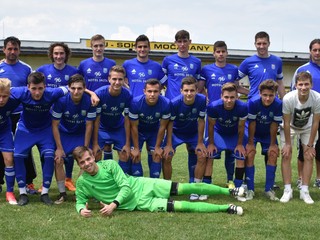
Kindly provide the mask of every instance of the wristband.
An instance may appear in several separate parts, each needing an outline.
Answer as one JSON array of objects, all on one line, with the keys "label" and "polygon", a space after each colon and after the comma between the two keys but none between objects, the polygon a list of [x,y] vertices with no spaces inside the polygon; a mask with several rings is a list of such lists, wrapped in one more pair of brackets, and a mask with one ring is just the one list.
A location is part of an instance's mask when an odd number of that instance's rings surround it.
[{"label": "wristband", "polygon": [[117,207],[121,204],[116,200],[114,200],[113,203],[115,203]]}]

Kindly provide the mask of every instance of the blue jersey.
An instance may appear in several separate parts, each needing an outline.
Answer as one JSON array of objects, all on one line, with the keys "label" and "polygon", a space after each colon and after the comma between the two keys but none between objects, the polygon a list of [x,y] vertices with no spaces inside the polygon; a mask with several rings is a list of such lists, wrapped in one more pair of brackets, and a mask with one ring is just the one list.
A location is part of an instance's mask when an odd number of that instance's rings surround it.
[{"label": "blue jersey", "polygon": [[141,95],[134,98],[130,106],[129,111],[129,116],[130,120],[139,120],[138,128],[139,132],[158,132],[159,127],[159,123],[161,119],[166,120],[170,119],[171,114],[170,101],[166,98],[160,95],[158,101],[155,105],[151,106],[147,104],[145,99],[145,95]]},{"label": "blue jersey", "polygon": [[248,97],[249,98],[259,94],[259,85],[265,80],[269,79],[278,80],[282,80],[283,78],[282,66],[282,62],[281,58],[273,55],[271,55],[267,58],[262,58],[256,55],[254,55],[245,59],[239,66],[239,77],[242,78],[247,75],[249,79],[250,87],[250,91]]},{"label": "blue jersey", "polygon": [[76,104],[73,101],[69,92],[67,95],[57,100],[54,104],[51,113],[54,120],[60,120],[59,129],[62,132],[70,134],[84,135],[86,130],[86,121],[91,121],[95,120],[96,116],[96,108],[91,105],[91,97],[85,93],[84,93],[80,103]]},{"label": "blue jersey", "polygon": [[100,129],[107,130],[112,129],[116,129],[120,128],[124,126],[124,118],[123,114],[128,115],[130,102],[132,101],[132,97],[130,91],[123,87],[120,95],[116,96],[111,96],[109,92],[109,86],[105,86],[100,88],[95,91],[96,95],[99,97],[100,101],[97,109],[97,113],[100,114]]},{"label": "blue jersey", "polygon": [[77,68],[74,67],[70,65],[65,65],[65,66],[62,70],[55,68],[54,64],[47,64],[42,66],[41,66],[36,70],[40,72],[41,72],[45,75],[46,81],[46,86],[48,87],[52,87],[67,86],[69,81],[70,77],[78,72]]},{"label": "blue jersey", "polygon": [[5,106],[1,107],[0,108],[0,134],[8,130],[9,129],[11,133],[11,125],[12,127],[11,121],[10,114],[19,106],[20,102],[12,98],[9,98],[8,101]]},{"label": "blue jersey", "polygon": [[201,66],[201,60],[191,55],[186,58],[182,58],[177,55],[179,54],[176,54],[165,57],[163,61],[162,66],[164,72],[167,76],[167,81],[164,83],[167,87],[165,95],[170,100],[182,93],[180,91],[182,79],[188,76],[192,76],[199,80],[200,80]]},{"label": "blue jersey", "polygon": [[80,62],[78,69],[80,74],[83,75],[86,81],[86,88],[92,91],[94,91],[100,87],[107,85],[109,85],[108,79],[109,71],[110,70],[112,66],[116,65],[116,62],[114,60],[106,58],[105,57],[103,61],[99,62],[94,61],[93,58],[89,58]]},{"label": "blue jersey", "polygon": [[205,85],[207,90],[209,103],[210,103],[221,98],[221,91],[222,85],[228,82],[234,82],[237,80],[238,76],[238,67],[232,64],[228,64],[224,67],[219,67],[215,64],[210,64],[204,66],[201,71],[201,80],[205,80]]},{"label": "blue jersey", "polygon": [[139,62],[137,58],[132,58],[134,59],[127,60],[123,63],[123,67],[125,68],[128,81],[133,98],[134,97],[144,94],[143,90],[145,85],[145,82],[149,79],[154,78],[152,79],[157,79],[162,83],[164,83],[166,79],[166,76],[163,71],[161,65],[157,62],[150,60],[144,63],[145,62]]},{"label": "blue jersey", "polygon": [[320,93],[320,66],[317,64],[311,61],[301,66],[295,71],[292,81],[292,89],[295,89],[295,79],[297,74],[301,72],[307,72],[311,74],[313,84],[312,89]]},{"label": "blue jersey", "polygon": [[40,131],[51,126],[51,121],[50,110],[52,105],[56,101],[61,97],[68,93],[68,89],[64,87],[54,88],[46,88],[41,99],[39,100],[34,100],[31,96],[31,94],[27,87],[18,87],[11,89],[11,96],[15,99],[21,102],[23,106],[23,110],[20,117],[19,124],[22,123],[28,130],[33,131]]},{"label": "blue jersey", "polygon": [[275,122],[279,124],[282,122],[282,101],[277,98],[274,99],[273,103],[269,106],[265,107],[262,103],[261,98],[260,96],[256,96],[248,100],[248,122],[256,121],[255,136],[259,137],[260,138],[265,138],[270,137],[270,126],[272,122]]},{"label": "blue jersey", "polygon": [[201,94],[196,94],[194,103],[190,105],[186,105],[183,100],[183,95],[179,94],[181,95],[173,99],[171,104],[172,108],[170,120],[174,121],[173,126],[173,132],[175,133],[190,134],[194,134],[198,132],[198,118],[204,119],[206,112],[206,97]]},{"label": "blue jersey", "polygon": [[227,110],[224,108],[224,104],[222,98],[211,103],[207,106],[207,116],[217,121],[215,125],[214,130],[222,135],[237,135],[238,133],[238,124],[240,120],[245,120],[247,117],[248,113],[247,104],[239,100],[236,100],[234,108],[231,110]]}]

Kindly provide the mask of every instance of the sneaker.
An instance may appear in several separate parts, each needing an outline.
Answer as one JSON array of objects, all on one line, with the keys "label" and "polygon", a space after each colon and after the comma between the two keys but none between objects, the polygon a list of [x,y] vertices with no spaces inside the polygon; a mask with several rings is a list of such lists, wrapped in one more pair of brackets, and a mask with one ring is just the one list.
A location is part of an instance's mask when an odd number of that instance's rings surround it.
[{"label": "sneaker", "polygon": [[43,192],[42,191],[42,186],[36,191],[39,193]]},{"label": "sneaker", "polygon": [[296,182],[297,187],[300,191],[301,190],[302,180],[303,179],[299,178],[298,179]]},{"label": "sneaker", "polygon": [[242,189],[243,187],[246,193],[247,190],[247,185],[248,184],[244,183],[241,185]]},{"label": "sneaker", "polygon": [[15,196],[13,192],[6,192],[6,201],[11,205],[17,205],[17,202]]},{"label": "sneaker", "polygon": [[266,191],[265,194],[265,195],[269,200],[274,201],[279,201],[279,198],[277,198],[275,192],[272,190],[268,190],[270,191]]},{"label": "sneaker", "polygon": [[70,191],[76,191],[76,188],[73,183],[71,178],[66,178],[65,183],[65,187]]},{"label": "sneaker", "polygon": [[245,191],[243,187],[241,187],[237,188],[229,189],[230,195],[235,196],[239,196],[241,197],[245,195],[245,193],[244,195]]},{"label": "sneaker", "polygon": [[252,200],[254,196],[255,195],[253,190],[248,190],[246,194],[246,200]]},{"label": "sneaker", "polygon": [[314,185],[312,186],[319,188],[320,190],[320,179],[315,179]]},{"label": "sneaker", "polygon": [[300,190],[300,199],[305,200],[303,201],[307,204],[313,204],[314,202],[309,194],[309,191],[304,191]]},{"label": "sneaker", "polygon": [[234,182],[231,180],[230,180],[226,183],[226,187],[230,189],[236,188],[235,187]]},{"label": "sneaker", "polygon": [[21,194],[19,197],[18,204],[19,206],[23,206],[28,204],[29,202],[29,200],[27,194]]},{"label": "sneaker", "polygon": [[289,202],[291,198],[292,200],[293,196],[293,190],[291,189],[285,189],[283,194],[280,200],[280,202],[285,203]]},{"label": "sneaker", "polygon": [[227,208],[227,213],[230,214],[244,215],[243,214],[243,208],[239,206],[236,206],[232,204],[231,203],[228,209]]},{"label": "sneaker", "polygon": [[48,194],[42,194],[40,197],[40,201],[46,204],[47,205],[52,205],[53,203],[53,202],[50,198]]},{"label": "sneaker", "polygon": [[63,193],[60,193],[57,199],[54,203],[59,205],[60,204],[61,204],[66,201],[67,201],[67,196],[66,192],[61,192]]},{"label": "sneaker", "polygon": [[276,184],[274,184],[272,188],[274,190],[280,190],[280,186],[279,186]]},{"label": "sneaker", "polygon": [[38,193],[36,189],[35,188],[33,183],[29,184],[26,185],[26,190],[28,194],[33,195],[37,194]]},{"label": "sneaker", "polygon": [[192,201],[198,200],[199,199],[199,195],[197,194],[191,194],[189,199]]},{"label": "sneaker", "polygon": [[208,199],[208,195],[200,195],[199,198],[200,201],[204,201]]}]

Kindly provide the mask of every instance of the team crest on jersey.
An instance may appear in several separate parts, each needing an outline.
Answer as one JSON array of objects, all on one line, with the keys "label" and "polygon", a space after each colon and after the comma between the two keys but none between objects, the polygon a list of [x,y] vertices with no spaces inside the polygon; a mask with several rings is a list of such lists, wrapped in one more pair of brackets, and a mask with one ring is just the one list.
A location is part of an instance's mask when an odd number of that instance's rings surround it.
[{"label": "team crest on jersey", "polygon": [[232,78],[232,74],[228,74],[227,76],[228,80],[231,80]]},{"label": "team crest on jersey", "polygon": [[6,114],[6,116],[10,116],[11,112],[12,111],[7,111]]},{"label": "team crest on jersey", "polygon": [[194,64],[190,64],[190,69],[194,69]]},{"label": "team crest on jersey", "polygon": [[103,68],[103,73],[107,73],[108,72],[108,68]]},{"label": "team crest on jersey", "polygon": [[86,71],[89,75],[92,71],[89,67]]},{"label": "team crest on jersey", "polygon": [[69,75],[65,75],[64,79],[67,81],[69,80]]},{"label": "team crest on jersey", "polygon": [[131,74],[135,75],[136,74],[136,70],[134,68],[131,72]]},{"label": "team crest on jersey", "polygon": [[269,112],[269,117],[272,118],[274,117],[274,113],[273,112]]},{"label": "team crest on jersey", "polygon": [[233,121],[237,121],[238,117],[237,116],[233,116],[233,119],[232,117]]},{"label": "team crest on jersey", "polygon": [[155,115],[155,117],[159,118],[160,117],[160,113],[158,112],[156,112]]},{"label": "team crest on jersey", "polygon": [[48,80],[51,80],[52,79],[52,75],[50,73],[47,77]]},{"label": "team crest on jersey", "polygon": [[86,110],[82,110],[81,113],[82,116],[86,116],[87,115],[87,111]]},{"label": "team crest on jersey", "polygon": [[148,69],[148,75],[152,75],[153,72],[152,69]]},{"label": "team crest on jersey", "polygon": [[124,108],[125,104],[126,103],[120,103],[119,106],[120,104],[120,108]]},{"label": "team crest on jersey", "polygon": [[193,108],[192,111],[193,114],[197,113],[197,109],[195,108]]},{"label": "team crest on jersey", "polygon": [[271,67],[274,71],[275,67],[275,64],[271,64]]}]

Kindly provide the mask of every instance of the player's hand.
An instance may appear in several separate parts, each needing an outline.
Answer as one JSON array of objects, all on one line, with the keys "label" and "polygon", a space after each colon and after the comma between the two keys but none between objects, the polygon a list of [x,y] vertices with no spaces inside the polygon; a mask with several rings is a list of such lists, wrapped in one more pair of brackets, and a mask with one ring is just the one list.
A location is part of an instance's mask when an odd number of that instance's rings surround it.
[{"label": "player's hand", "polygon": [[130,153],[132,160],[133,163],[137,163],[141,161],[141,154],[139,148],[132,148],[130,152]]},{"label": "player's hand", "polygon": [[209,158],[213,158],[213,157],[218,151],[215,145],[213,144],[209,144],[207,148],[207,154]]},{"label": "player's hand", "polygon": [[305,153],[308,157],[313,158],[316,156],[316,152],[314,147],[312,146],[313,147],[305,146],[305,148],[304,155]]},{"label": "player's hand", "polygon": [[92,148],[93,156],[95,156],[95,159],[96,161],[101,160],[102,156],[102,151],[99,145],[97,144],[93,144]]},{"label": "player's hand", "polygon": [[163,152],[163,156],[165,159],[172,158],[174,154],[174,150],[172,146],[167,145],[167,146],[164,147]]},{"label": "player's hand", "polygon": [[80,215],[87,218],[92,216],[92,214],[91,210],[88,209],[88,203],[86,203],[86,207],[80,210]]},{"label": "player's hand", "polygon": [[100,202],[100,206],[103,208],[100,209],[100,213],[104,216],[108,216],[112,215],[112,214],[115,208],[116,210],[117,206],[115,203],[106,204],[102,202]]},{"label": "player's hand", "polygon": [[54,159],[57,165],[58,164],[62,164],[63,162],[63,158],[66,157],[65,153],[63,149],[56,149],[55,153],[55,157]]},{"label": "player's hand", "polygon": [[130,151],[130,146],[126,145],[124,145],[120,152],[121,158],[121,159],[125,159],[127,160],[129,159],[131,150]]},{"label": "player's hand", "polygon": [[154,152],[154,158],[157,159],[161,159],[163,156],[163,149],[160,147],[155,147]]},{"label": "player's hand", "polygon": [[241,158],[245,158],[246,156],[246,151],[243,145],[238,144],[235,149],[234,152],[235,155],[240,157]]},{"label": "player's hand", "polygon": [[200,157],[207,157],[208,152],[207,149],[203,143],[199,143],[201,144],[197,144],[195,151],[195,154]]},{"label": "player's hand", "polygon": [[93,92],[91,95],[91,103],[93,107],[94,105],[94,107],[98,105],[100,101],[100,100],[97,95]]},{"label": "player's hand", "polygon": [[285,144],[283,147],[281,152],[283,157],[290,157],[292,153],[292,146],[288,144]]}]

